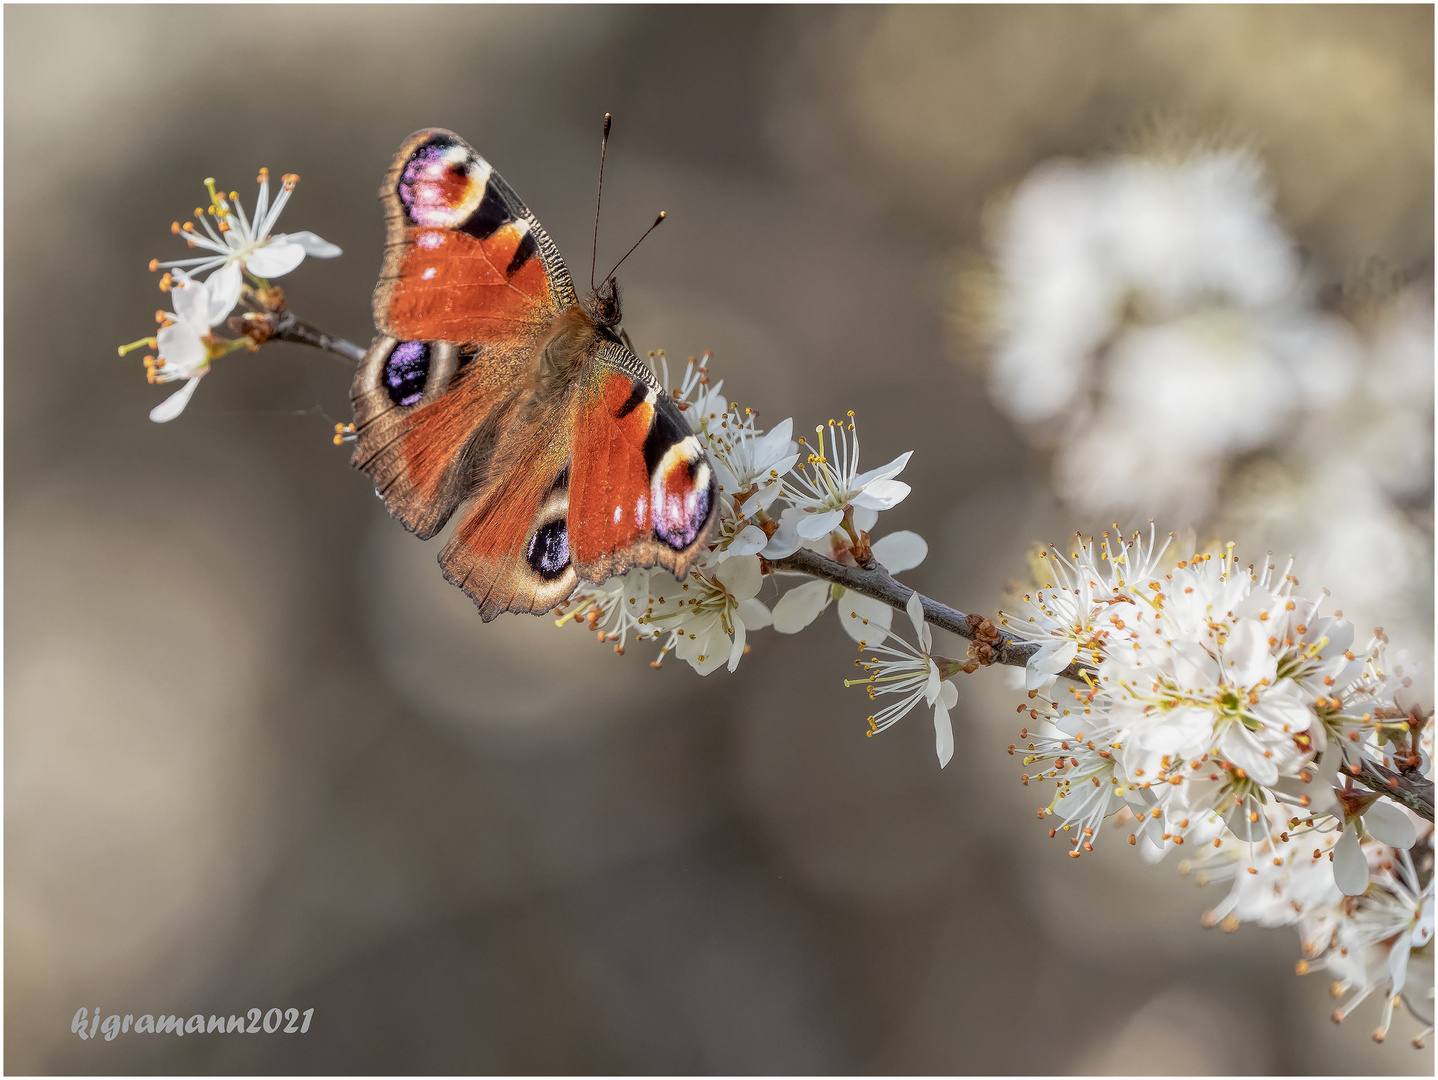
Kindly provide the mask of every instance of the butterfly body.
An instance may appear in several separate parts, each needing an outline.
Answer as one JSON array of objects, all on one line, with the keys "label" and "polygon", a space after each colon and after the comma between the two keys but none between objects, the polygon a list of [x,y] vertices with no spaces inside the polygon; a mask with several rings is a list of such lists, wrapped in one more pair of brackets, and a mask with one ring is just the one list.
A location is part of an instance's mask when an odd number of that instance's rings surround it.
[{"label": "butterfly body", "polygon": [[559,252],[539,223],[493,168],[456,135],[436,129],[417,132],[404,143],[381,187],[387,227],[385,258],[374,301],[377,336],[356,374],[352,390],[356,439],[353,464],[370,475],[390,511],[422,539],[433,537],[462,506],[468,507],[439,558],[446,578],[469,593],[486,621],[505,611],[548,612],[583,580],[599,582],[634,567],[662,566],[682,578],[700,555],[716,520],[717,487],[704,450],[676,404],[617,332],[620,311],[612,281],[580,303]]}]

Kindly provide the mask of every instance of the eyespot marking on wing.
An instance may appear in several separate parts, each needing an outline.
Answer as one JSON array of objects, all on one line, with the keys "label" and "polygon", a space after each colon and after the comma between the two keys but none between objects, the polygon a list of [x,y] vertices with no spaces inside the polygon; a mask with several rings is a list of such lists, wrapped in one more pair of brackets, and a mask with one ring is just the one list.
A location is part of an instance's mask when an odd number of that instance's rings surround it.
[{"label": "eyespot marking on wing", "polygon": [[428,343],[419,341],[406,341],[398,344],[385,362],[382,377],[390,399],[398,406],[411,406],[419,402],[425,389],[430,363],[430,349]]},{"label": "eyespot marking on wing", "polygon": [[412,222],[424,227],[450,228],[458,226],[483,205],[490,188],[489,181],[492,170],[488,163],[461,144],[438,136],[415,149],[398,182],[399,198]]},{"label": "eyespot marking on wing", "polygon": [[709,516],[714,496],[714,478],[698,440],[693,434],[668,447],[652,473],[650,500],[653,528],[656,535],[675,550],[683,550],[695,541]]}]

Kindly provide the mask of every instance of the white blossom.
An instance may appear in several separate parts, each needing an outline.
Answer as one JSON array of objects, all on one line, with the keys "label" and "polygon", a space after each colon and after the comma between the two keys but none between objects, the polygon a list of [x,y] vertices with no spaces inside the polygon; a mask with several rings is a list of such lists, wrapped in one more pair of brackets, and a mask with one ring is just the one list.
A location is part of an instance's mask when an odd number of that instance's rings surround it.
[{"label": "white blossom", "polygon": [[154,262],[151,267],[181,269],[191,274],[213,271],[207,282],[217,306],[223,306],[222,319],[238,303],[245,270],[258,279],[271,279],[291,272],[309,255],[319,258],[332,258],[342,254],[341,249],[309,231],[284,234],[271,233],[300,178],[293,173],[283,176],[281,193],[270,203],[268,170],[262,168],[257,178],[259,189],[252,220],[246,213],[235,192],[227,196],[216,190],[213,178],[205,181],[211,200],[207,211],[195,211],[200,230],[191,222],[172,224],[172,232],[185,237],[189,245],[210,253],[200,257]]},{"label": "white blossom", "polygon": [[151,382],[185,381],[183,386],[150,412],[150,419],[157,423],[167,422],[179,416],[193,395],[201,378],[210,370],[212,360],[230,349],[234,343],[217,340],[211,333],[211,327],[224,318],[230,308],[223,297],[216,296],[206,282],[198,281],[179,271],[168,286],[174,311],[162,314],[162,321],[153,341],[157,352],[152,362],[147,356],[147,374]]},{"label": "white blossom", "polygon": [[783,494],[793,507],[802,512],[793,528],[798,536],[807,540],[816,540],[839,528],[848,509],[863,509],[877,512],[898,504],[910,493],[910,486],[893,478],[903,470],[913,452],[905,452],[885,466],[859,473],[859,444],[853,412],[849,411],[847,421],[831,421],[816,428],[818,448],[810,451],[804,467],[795,470],[783,484]]},{"label": "white blossom", "polygon": [[[917,638],[917,648],[895,633],[884,630],[878,643],[861,642],[861,648],[870,650],[869,659],[855,662],[868,673],[864,678],[846,681],[846,686],[864,685],[872,701],[891,694],[899,698],[868,717],[869,737],[890,727],[922,701],[932,708],[937,754],[941,768],[947,765],[953,756],[954,743],[949,711],[957,702],[957,689],[940,670],[939,661],[943,659],[932,654],[932,633],[924,619],[921,600],[917,592],[911,594],[906,609]],[[950,660],[945,665],[957,668]]]},{"label": "white blossom", "polygon": [[661,572],[652,576],[644,625],[666,640],[660,655],[673,651],[699,674],[706,675],[725,663],[732,673],[744,653],[748,630],[767,627],[772,619],[766,606],[756,598],[763,579],[757,555],[732,558],[710,572],[694,571],[682,583]]}]

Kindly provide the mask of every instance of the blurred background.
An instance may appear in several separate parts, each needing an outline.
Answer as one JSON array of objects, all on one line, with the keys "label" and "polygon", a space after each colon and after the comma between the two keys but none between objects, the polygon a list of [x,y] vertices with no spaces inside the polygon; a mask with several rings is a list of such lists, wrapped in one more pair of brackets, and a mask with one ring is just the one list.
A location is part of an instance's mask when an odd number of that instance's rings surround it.
[{"label": "blurred background", "polygon": [[[671,219],[625,267],[626,326],[640,349],[711,350],[730,397],[800,429],[856,407],[870,466],[911,448],[913,494],[882,526],[918,530],[932,547],[911,583],[966,610],[995,610],[1033,542],[1143,520],[1298,556],[1300,579],[1424,659],[1432,644],[1433,16],[1431,7],[899,8],[10,6],[5,24],[5,1068],[11,1072],[1430,1073],[1408,1017],[1375,1046],[1376,1003],[1335,1027],[1323,976],[1296,978],[1293,930],[1202,930],[1199,915],[1222,894],[1136,858],[1117,834],[1077,861],[1048,840],[1013,758],[1013,692],[1003,671],[974,674],[956,708],[957,760],[940,773],[922,716],[866,740],[866,699],[841,687],[853,650],[831,614],[796,639],[763,633],[736,674],[650,669],[645,645],[621,658],[547,619],[507,617],[485,627],[433,564],[436,551],[395,524],[329,436],[348,413],[348,366],[286,343],[223,362],[174,424],[145,419],[165,394],[114,348],[149,332],[162,298],[145,263],[184,255],[168,224],[203,202],[206,175],[252,204],[257,167],[303,176],[281,224],[340,244],[342,259],[306,262],[282,283],[298,315],[364,343],[384,230],[374,191],[401,139],[421,125],[457,130],[505,174],[583,276],[603,111],[615,114],[599,259],[613,261],[662,207]],[[76,1038],[69,1021],[79,1007],[124,1014],[316,1009],[306,1035]]]}]

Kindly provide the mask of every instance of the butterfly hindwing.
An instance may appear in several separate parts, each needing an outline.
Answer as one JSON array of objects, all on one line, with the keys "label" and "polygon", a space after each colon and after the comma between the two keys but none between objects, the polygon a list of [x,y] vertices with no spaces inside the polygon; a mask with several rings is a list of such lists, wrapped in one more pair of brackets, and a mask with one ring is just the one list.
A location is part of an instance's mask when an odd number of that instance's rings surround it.
[{"label": "butterfly hindwing", "polygon": [[635,567],[663,567],[682,578],[702,549],[714,523],[717,487],[706,457],[682,413],[639,359],[614,342],[598,339],[588,352],[580,377],[564,389],[562,401],[535,400],[506,441],[513,455],[494,463],[496,482],[462,522],[440,558],[447,578],[471,594],[486,621],[505,611],[546,611],[565,598],[579,580],[601,582]]},{"label": "butterfly hindwing", "polygon": [[620,345],[604,342],[581,388],[577,405],[570,477],[572,514],[571,549],[580,577],[597,582],[636,566],[662,566],[682,578],[705,540],[714,512],[717,491],[714,476],[699,441],[681,412],[644,363]]}]

